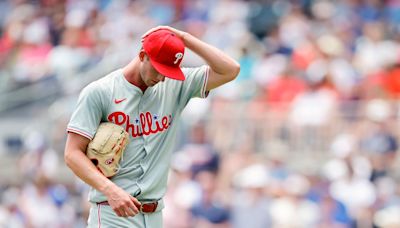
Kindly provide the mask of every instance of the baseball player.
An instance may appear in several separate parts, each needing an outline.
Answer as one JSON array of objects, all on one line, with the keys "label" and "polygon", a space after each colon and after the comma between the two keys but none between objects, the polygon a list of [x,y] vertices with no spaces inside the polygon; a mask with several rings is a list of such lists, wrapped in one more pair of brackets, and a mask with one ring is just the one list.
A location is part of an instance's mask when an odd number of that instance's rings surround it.
[{"label": "baseball player", "polygon": [[[77,176],[91,186],[89,197],[91,207],[87,227],[162,227],[162,221],[163,197],[166,191],[167,177],[171,155],[174,144],[178,120],[184,108],[192,97],[206,98],[210,90],[222,85],[236,78],[240,69],[239,63],[218,49],[202,41],[188,33],[168,26],[159,26],[148,31],[142,38],[142,47],[137,56],[127,65],[90,84],[82,90],[75,110],[67,127],[68,136],[65,149],[65,162]],[[100,160],[95,163],[86,155],[88,145],[95,136],[100,124],[106,122],[110,122],[121,127],[129,136],[129,143],[120,143],[126,146],[119,164],[118,170],[110,176],[105,175],[96,163],[104,161]],[[192,68],[181,68],[180,64],[184,56],[185,46],[204,59],[207,64],[203,66]],[[104,160],[106,164],[114,163],[114,158]],[[104,138],[111,138],[108,133],[102,134]]]}]

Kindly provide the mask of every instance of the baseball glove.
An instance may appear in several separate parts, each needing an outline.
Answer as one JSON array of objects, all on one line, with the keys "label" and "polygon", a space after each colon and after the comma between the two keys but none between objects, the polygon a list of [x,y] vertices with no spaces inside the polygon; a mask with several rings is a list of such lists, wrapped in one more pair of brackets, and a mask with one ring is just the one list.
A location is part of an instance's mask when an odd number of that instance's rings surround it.
[{"label": "baseball glove", "polygon": [[100,124],[94,137],[88,145],[87,149],[86,154],[90,160],[94,163],[98,170],[104,175],[109,178],[113,176],[118,172],[119,168],[119,162],[126,147],[129,142],[129,136],[123,127],[122,127],[110,122],[105,122]]}]

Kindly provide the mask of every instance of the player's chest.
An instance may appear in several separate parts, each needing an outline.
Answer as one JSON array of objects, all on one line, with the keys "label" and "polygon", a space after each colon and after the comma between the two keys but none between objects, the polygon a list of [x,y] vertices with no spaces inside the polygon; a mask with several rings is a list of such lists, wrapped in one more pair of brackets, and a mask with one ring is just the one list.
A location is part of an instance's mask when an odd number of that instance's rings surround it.
[{"label": "player's chest", "polygon": [[128,133],[130,133],[133,138],[144,136],[148,136],[167,131],[170,126],[175,115],[176,103],[169,97],[155,91],[142,94],[131,94],[125,95],[122,93],[115,93],[110,106],[106,112],[106,117],[107,121],[113,122],[119,125],[124,126]]}]

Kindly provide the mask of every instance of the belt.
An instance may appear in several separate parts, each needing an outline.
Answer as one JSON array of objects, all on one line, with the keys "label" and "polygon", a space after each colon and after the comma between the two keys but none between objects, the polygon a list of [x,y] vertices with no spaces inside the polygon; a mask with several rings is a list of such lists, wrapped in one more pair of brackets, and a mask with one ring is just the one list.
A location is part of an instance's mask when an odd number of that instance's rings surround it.
[{"label": "belt", "polygon": [[[152,213],[156,211],[158,205],[158,201],[154,201],[156,202],[144,203],[142,203],[139,209],[140,212],[145,213]],[[108,201],[101,201],[103,202],[98,202],[97,205],[105,205],[109,206],[109,205]]]}]

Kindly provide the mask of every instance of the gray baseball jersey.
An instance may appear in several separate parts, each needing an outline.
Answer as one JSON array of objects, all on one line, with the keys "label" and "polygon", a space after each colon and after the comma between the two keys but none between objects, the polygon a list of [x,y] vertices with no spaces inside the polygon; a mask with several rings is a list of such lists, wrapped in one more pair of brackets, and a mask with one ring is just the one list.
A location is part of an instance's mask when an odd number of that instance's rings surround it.
[{"label": "gray baseball jersey", "polygon": [[[181,68],[186,77],[186,81],[179,81],[168,78],[152,87],[148,87],[145,92],[128,82],[123,75],[122,69],[117,70],[98,80],[93,82],[83,89],[79,97],[77,106],[67,127],[67,131],[77,133],[92,140],[100,123],[107,121],[123,126],[130,135],[130,141],[120,163],[121,169],[111,180],[129,193],[135,196],[140,200],[156,200],[162,198],[166,190],[167,178],[171,154],[174,146],[178,120],[181,113],[191,98],[196,97],[207,97],[206,86],[208,77],[209,67],[204,66],[196,68]],[[102,193],[91,188],[88,199],[92,202],[99,202],[107,200]]]}]

